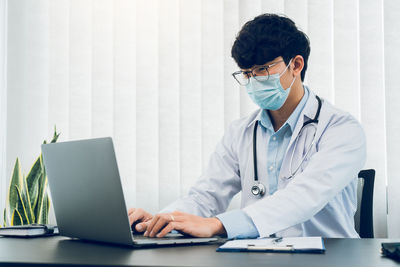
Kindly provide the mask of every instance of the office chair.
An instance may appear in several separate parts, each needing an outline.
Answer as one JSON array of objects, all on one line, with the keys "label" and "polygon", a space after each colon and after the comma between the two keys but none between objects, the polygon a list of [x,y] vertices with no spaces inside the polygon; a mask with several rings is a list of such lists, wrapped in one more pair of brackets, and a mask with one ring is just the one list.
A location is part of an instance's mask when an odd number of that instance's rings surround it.
[{"label": "office chair", "polygon": [[358,175],[357,202],[357,210],[354,217],[355,223],[355,228],[361,238],[374,238],[373,225],[373,195],[374,187],[375,169],[369,169],[367,170],[361,170]]}]

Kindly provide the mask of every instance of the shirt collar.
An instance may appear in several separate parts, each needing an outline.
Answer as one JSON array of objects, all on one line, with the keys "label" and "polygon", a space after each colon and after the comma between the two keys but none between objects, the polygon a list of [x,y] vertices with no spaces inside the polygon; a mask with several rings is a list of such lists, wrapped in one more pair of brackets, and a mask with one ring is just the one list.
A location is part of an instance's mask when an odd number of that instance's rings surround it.
[{"label": "shirt collar", "polygon": [[[303,113],[302,112],[304,108],[304,116],[309,117],[307,118],[312,118],[313,114],[308,114],[309,109],[305,109],[309,101],[308,100],[310,95],[314,97],[314,95],[306,85],[304,85],[304,94],[301,100],[286,122],[285,122],[284,126],[280,127],[282,128],[287,124],[289,125],[292,131],[293,132],[301,113]],[[255,121],[260,121],[263,126],[268,129],[272,129],[273,130],[272,124],[269,116],[267,110],[261,109],[260,110],[253,120],[251,120],[247,127],[249,127],[255,123]]]},{"label": "shirt collar", "polygon": [[300,115],[304,108],[309,96],[309,92],[307,87],[304,86],[304,94],[301,100],[295,109],[289,117],[286,123],[288,123],[292,131],[293,132]]}]

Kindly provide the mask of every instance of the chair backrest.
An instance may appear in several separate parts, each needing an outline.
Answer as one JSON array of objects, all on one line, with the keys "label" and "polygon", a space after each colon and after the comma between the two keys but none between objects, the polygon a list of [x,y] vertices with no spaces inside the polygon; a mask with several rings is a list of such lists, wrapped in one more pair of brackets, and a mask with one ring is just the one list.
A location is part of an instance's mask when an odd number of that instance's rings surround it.
[{"label": "chair backrest", "polygon": [[374,189],[375,169],[361,170],[358,175],[359,179],[358,180],[357,199],[358,201],[357,206],[357,210],[354,217],[355,223],[355,229],[359,234],[361,238],[374,238],[373,225],[373,193]]}]

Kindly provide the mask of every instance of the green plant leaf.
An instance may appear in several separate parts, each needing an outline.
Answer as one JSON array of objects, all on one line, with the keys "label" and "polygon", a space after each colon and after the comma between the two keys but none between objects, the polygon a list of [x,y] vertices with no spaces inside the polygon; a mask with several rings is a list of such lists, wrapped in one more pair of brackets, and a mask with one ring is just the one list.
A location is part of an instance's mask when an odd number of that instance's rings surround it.
[{"label": "green plant leaf", "polygon": [[[56,124],[54,127],[54,132],[53,137],[50,143],[54,143],[57,142],[58,139],[61,133],[57,133],[56,128]],[[44,139],[43,144],[47,144],[47,141],[45,140]]]},{"label": "green plant leaf", "polygon": [[11,219],[11,225],[14,226],[19,225],[23,225],[23,221],[21,216],[17,209],[14,209]]},{"label": "green plant leaf", "polygon": [[5,207],[4,210],[3,217],[4,215],[3,220],[3,225],[5,228],[8,224],[7,221],[8,223],[7,215],[7,211]]},{"label": "green plant leaf", "polygon": [[44,224],[48,224],[48,216],[50,205],[50,201],[47,190],[46,191],[43,203],[41,212],[40,217],[40,223]]},{"label": "green plant leaf", "polygon": [[21,193],[22,193],[20,189],[16,186],[15,186],[18,193],[18,202],[17,209],[16,209],[19,213],[22,218],[23,224],[30,224],[31,222],[27,211],[26,204],[30,205],[29,204],[29,202],[24,201],[24,199]]},{"label": "green plant leaf", "polygon": [[12,212],[16,209],[18,209],[19,198],[19,194],[17,190],[17,188],[22,188],[23,182],[23,178],[20,163],[18,158],[17,157],[14,167],[11,179],[10,180],[10,184],[6,202],[6,205],[7,211]]},{"label": "green plant leaf", "polygon": [[48,213],[50,205],[50,202],[48,194],[47,182],[47,178],[46,176],[44,187],[44,195],[43,193],[42,203],[39,210],[37,211],[39,212],[38,214],[37,223],[43,224],[47,224],[48,222]]},{"label": "green plant leaf", "polygon": [[35,221],[35,215],[33,211],[34,211],[37,204],[38,197],[39,191],[39,180],[40,180],[42,175],[43,175],[41,166],[40,159],[41,156],[39,156],[33,165],[26,178],[27,188],[27,189],[29,193],[29,197],[31,206],[32,216],[32,221]]},{"label": "green plant leaf", "polygon": [[23,186],[20,192],[21,196],[21,199],[23,203],[23,205],[25,209],[26,215],[29,224],[34,222],[34,217],[33,210],[32,210],[30,198],[27,186],[27,181],[25,177],[24,176],[23,182]]},{"label": "green plant leaf", "polygon": [[8,207],[9,211],[13,211],[16,207],[18,202],[18,193],[15,189],[15,185],[16,185],[22,184],[22,178],[21,169],[19,161],[17,157],[14,167],[12,175],[10,182],[10,185],[8,193],[6,206]]},{"label": "green plant leaf", "polygon": [[53,143],[57,142],[58,139],[61,133],[59,133],[57,134],[56,128],[56,124],[54,127],[54,131],[53,140],[52,138],[51,143]]},{"label": "green plant leaf", "polygon": [[42,219],[39,217],[43,215],[42,212],[44,196],[46,192],[47,188],[47,179],[45,169],[43,162],[43,158],[41,154],[40,158],[40,162],[42,175],[40,177],[38,183],[39,187],[38,194],[37,204],[34,210],[34,212],[36,220],[35,222],[40,224],[43,219]]}]

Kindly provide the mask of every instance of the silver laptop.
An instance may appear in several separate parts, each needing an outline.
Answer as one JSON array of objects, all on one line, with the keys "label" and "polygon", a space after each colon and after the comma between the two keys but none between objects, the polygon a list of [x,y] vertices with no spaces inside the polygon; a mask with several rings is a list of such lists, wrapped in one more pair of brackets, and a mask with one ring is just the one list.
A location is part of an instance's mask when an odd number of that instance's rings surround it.
[{"label": "silver laptop", "polygon": [[163,238],[151,238],[140,235],[133,235],[129,221],[122,188],[114,148],[112,138],[102,138],[56,143],[42,145],[43,158],[47,174],[58,227],[61,235],[76,238],[87,240],[134,246],[134,247],[202,243],[210,243],[218,240],[218,238],[194,238],[176,234],[169,234]]}]

